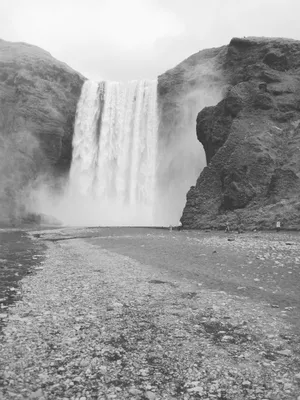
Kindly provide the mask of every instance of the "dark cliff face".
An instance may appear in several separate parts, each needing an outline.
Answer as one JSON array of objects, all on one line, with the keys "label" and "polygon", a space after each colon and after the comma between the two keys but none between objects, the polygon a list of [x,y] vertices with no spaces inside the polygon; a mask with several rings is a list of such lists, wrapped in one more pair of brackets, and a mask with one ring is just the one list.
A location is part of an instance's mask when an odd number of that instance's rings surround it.
[{"label": "dark cliff face", "polygon": [[197,137],[204,147],[208,164],[201,173],[196,183],[187,194],[187,200],[181,220],[185,228],[202,228],[209,227],[222,228],[227,220],[234,226],[241,226],[252,228],[273,228],[275,220],[280,219],[286,228],[300,228],[300,42],[286,39],[245,38],[243,39],[232,39],[221,61],[223,72],[228,84],[223,100],[213,107],[204,108],[197,116]]},{"label": "dark cliff face", "polygon": [[217,104],[222,97],[224,82],[221,60],[223,59],[226,46],[219,48],[204,50],[192,55],[174,68],[166,72],[158,77],[158,98],[159,122],[158,135],[159,139],[158,170],[158,187],[157,198],[162,211],[158,218],[163,223],[169,224],[179,220],[185,201],[185,195],[189,188],[195,181],[205,164],[205,155],[195,136],[195,121],[200,108]]},{"label": "dark cliff face", "polygon": [[47,52],[37,47],[23,43],[13,43],[0,40],[0,100],[1,104],[0,123],[0,129],[1,135],[9,135],[15,132],[28,131],[38,139],[42,149],[52,165],[56,165],[61,170],[68,169],[70,163],[72,134],[77,102],[80,94],[84,78],[65,64],[55,59]]},{"label": "dark cliff face", "polygon": [[0,174],[2,183],[0,191],[0,221],[16,219],[21,214],[19,197],[23,195],[22,189],[39,174],[46,172],[62,176],[68,169],[70,165],[72,152],[72,137],[76,108],[84,78],[65,64],[55,59],[47,52],[37,47],[23,43],[13,43],[0,40],[0,169]]}]

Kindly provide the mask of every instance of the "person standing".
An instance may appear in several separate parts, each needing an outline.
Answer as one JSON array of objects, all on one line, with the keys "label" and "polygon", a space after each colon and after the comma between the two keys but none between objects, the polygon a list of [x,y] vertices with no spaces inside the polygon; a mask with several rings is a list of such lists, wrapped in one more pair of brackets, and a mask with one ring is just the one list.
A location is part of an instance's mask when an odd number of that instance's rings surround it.
[{"label": "person standing", "polygon": [[278,220],[276,223],[276,231],[279,232],[281,228],[281,222]]},{"label": "person standing", "polygon": [[230,232],[229,222],[227,220],[226,225],[225,232]]}]

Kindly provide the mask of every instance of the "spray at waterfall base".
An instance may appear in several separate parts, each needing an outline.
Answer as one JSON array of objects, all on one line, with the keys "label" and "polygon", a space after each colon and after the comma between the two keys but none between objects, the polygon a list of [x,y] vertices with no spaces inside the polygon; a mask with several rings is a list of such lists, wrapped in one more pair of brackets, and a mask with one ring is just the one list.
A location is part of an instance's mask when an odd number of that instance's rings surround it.
[{"label": "spray at waterfall base", "polygon": [[204,164],[204,153],[195,135],[195,121],[197,113],[202,107],[216,102],[220,95],[209,98],[205,97],[205,92],[195,92],[180,99],[179,107],[175,111],[182,125],[171,129],[170,139],[166,141],[165,126],[161,129],[156,80],[148,81],[144,80],[125,83],[85,81],[77,109],[73,140],[73,149],[69,180],[62,196],[55,196],[46,188],[38,193],[39,211],[53,216],[66,225],[81,226],[166,226],[178,224],[185,202],[185,196],[190,186],[194,184]]}]

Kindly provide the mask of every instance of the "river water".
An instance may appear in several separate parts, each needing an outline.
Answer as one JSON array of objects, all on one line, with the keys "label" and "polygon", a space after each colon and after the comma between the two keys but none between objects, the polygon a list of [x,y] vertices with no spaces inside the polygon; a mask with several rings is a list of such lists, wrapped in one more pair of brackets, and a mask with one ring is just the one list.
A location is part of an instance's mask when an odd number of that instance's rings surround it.
[{"label": "river water", "polygon": [[32,240],[26,231],[18,230],[4,230],[0,229],[0,317],[0,332],[5,320],[5,316],[8,306],[12,306],[16,300],[20,299],[21,291],[20,280],[26,275],[34,273],[36,269],[44,260],[45,245],[39,242]]}]

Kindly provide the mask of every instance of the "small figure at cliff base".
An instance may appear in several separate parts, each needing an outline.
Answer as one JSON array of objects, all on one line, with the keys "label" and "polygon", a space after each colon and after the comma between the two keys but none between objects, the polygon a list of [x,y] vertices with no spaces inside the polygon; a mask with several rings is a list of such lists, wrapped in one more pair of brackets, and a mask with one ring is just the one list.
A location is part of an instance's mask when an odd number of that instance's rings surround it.
[{"label": "small figure at cliff base", "polygon": [[276,230],[278,233],[281,229],[281,222],[278,220],[276,223]]}]

